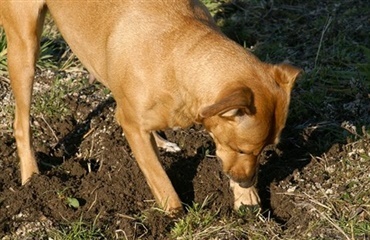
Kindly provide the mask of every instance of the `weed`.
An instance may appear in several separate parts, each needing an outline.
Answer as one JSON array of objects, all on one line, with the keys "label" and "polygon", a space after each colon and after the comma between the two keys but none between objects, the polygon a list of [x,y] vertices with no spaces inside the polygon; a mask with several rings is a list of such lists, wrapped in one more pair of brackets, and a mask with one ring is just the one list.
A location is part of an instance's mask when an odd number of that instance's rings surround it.
[{"label": "weed", "polygon": [[64,190],[56,192],[58,196],[59,199],[65,202],[66,205],[72,208],[76,209],[80,207],[80,203],[77,198],[66,195],[66,193],[68,189],[64,189]]},{"label": "weed", "polygon": [[7,71],[7,63],[6,59],[7,55],[7,49],[6,38],[5,33],[3,29],[0,29],[0,75],[5,75]]},{"label": "weed", "polygon": [[219,7],[221,4],[221,2],[216,0],[202,0],[202,1],[206,6],[208,8],[212,15],[215,15],[219,9]]},{"label": "weed", "polygon": [[53,117],[62,118],[69,113],[70,109],[67,106],[65,101],[66,97],[70,92],[70,83],[64,82],[60,79],[56,79],[51,85],[51,86],[41,90],[42,92],[34,95],[34,102],[32,105],[32,109],[33,113],[37,115],[41,115],[49,117]]},{"label": "weed", "polygon": [[83,222],[83,217],[81,216],[80,220],[75,222],[71,222],[64,225],[60,226],[60,230],[53,230],[49,233],[51,238],[57,240],[76,240],[99,239],[106,239],[104,236],[102,229],[101,229],[96,226],[96,222],[98,219],[99,215],[98,215],[95,220],[92,224]]},{"label": "weed", "polygon": [[370,49],[364,46],[360,46],[363,51],[364,55],[366,59],[366,62],[364,63],[359,63],[358,66],[362,75],[368,80],[369,80],[368,83],[370,86]]}]

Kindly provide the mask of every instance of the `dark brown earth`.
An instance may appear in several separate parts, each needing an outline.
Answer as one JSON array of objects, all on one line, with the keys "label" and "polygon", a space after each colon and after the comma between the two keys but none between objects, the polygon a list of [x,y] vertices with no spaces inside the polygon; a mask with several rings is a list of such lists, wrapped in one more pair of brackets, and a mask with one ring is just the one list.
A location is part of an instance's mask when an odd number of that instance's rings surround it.
[{"label": "dark brown earth", "polygon": [[[92,222],[96,221],[98,227],[103,227],[106,234],[114,236],[124,231],[126,237],[133,238],[140,236],[146,239],[167,239],[170,228],[175,222],[158,211],[150,210],[155,204],[151,193],[124,137],[121,129],[114,120],[115,101],[110,97],[100,101],[94,99],[95,85],[91,85],[79,93],[68,96],[66,101],[73,115],[61,119],[41,117],[33,119],[34,133],[34,143],[41,171],[41,175],[35,175],[27,185],[21,187],[19,170],[14,137],[10,131],[0,138],[0,155],[1,159],[0,172],[0,237],[20,230],[27,222],[51,222],[53,226],[77,221]],[[178,153],[168,153],[161,151],[162,163],[186,207],[194,202],[202,203],[206,198],[211,197],[207,208],[219,211],[219,215],[232,216],[232,195],[229,189],[227,177],[222,173],[220,163],[214,155],[214,146],[210,137],[201,126],[193,126],[186,129],[175,131],[165,131],[167,138],[180,146],[182,151]],[[276,183],[300,169],[309,162],[307,156],[303,156],[306,152],[299,148],[299,137],[290,132],[290,138],[284,138],[279,148],[268,148],[260,158],[261,164],[258,186],[263,203],[263,209],[283,224],[290,219],[293,211],[292,204],[281,195],[275,193],[281,191]],[[77,199],[81,207],[75,208],[68,203],[68,199]],[[148,211],[145,225],[136,217]]]}]

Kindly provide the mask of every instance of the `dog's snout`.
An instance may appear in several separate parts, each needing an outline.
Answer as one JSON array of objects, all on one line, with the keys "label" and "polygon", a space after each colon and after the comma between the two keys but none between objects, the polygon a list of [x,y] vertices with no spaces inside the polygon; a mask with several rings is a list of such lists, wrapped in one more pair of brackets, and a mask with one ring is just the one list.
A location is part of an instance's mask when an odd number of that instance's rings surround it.
[{"label": "dog's snout", "polygon": [[[258,169],[258,162],[257,164],[254,157],[246,156],[249,158],[243,158],[237,159],[233,161],[225,161],[223,158],[223,168],[224,172],[231,180],[237,184],[242,188],[247,188],[251,187],[255,185],[257,181]],[[232,162],[232,165],[227,163]]]},{"label": "dog's snout", "polygon": [[255,185],[257,181],[257,174],[255,174],[252,176],[247,176],[239,177],[234,175],[229,172],[230,173],[226,173],[226,174],[230,179],[239,184],[239,186],[243,188],[247,188],[251,187]]},{"label": "dog's snout", "polygon": [[249,181],[241,182],[239,184],[240,187],[245,188],[249,188],[253,186],[254,186],[255,182],[250,180]]}]

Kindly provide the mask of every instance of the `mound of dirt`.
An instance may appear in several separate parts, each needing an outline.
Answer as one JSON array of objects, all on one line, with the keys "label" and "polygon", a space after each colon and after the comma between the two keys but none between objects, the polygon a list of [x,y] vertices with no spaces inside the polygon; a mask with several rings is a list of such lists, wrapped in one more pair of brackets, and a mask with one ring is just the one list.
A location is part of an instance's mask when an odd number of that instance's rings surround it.
[{"label": "mound of dirt", "polygon": [[[90,104],[82,103],[76,106],[77,99],[71,100],[71,109],[76,109],[75,115],[60,119],[44,118],[44,120],[34,119],[38,134],[34,141],[42,174],[33,176],[30,182],[24,186],[20,186],[20,177],[15,148],[15,142],[11,132],[0,139],[1,164],[0,169],[0,236],[19,230],[25,223],[40,222],[71,222],[76,221],[82,217],[84,221],[91,222],[99,218],[98,223],[102,226],[110,226],[106,230],[113,235],[122,229],[129,238],[142,235],[151,236],[156,239],[167,234],[172,220],[163,218],[163,214],[159,217],[154,213],[149,214],[148,227],[142,226],[132,217],[150,209],[154,204],[154,199],[124,137],[121,129],[114,120],[113,110],[116,104],[110,97],[95,108],[91,108]],[[182,147],[182,151],[178,153],[160,152],[162,163],[181,198],[184,203],[190,205],[193,201],[201,202],[208,196],[213,195],[211,206],[218,209],[221,205],[227,212],[232,206],[232,200],[227,179],[222,173],[220,164],[214,156],[214,146],[211,139],[199,125],[180,131],[166,131],[166,135],[169,140],[177,143]],[[74,199],[78,200],[80,207],[75,207],[70,203]],[[77,116],[84,120],[76,120]]]},{"label": "mound of dirt", "polygon": [[[127,238],[143,236],[148,239],[156,239],[166,237],[174,221],[151,210],[155,203],[149,188],[133,156],[120,127],[114,120],[115,101],[110,97],[96,104],[92,101],[83,101],[77,96],[71,96],[66,99],[74,115],[62,118],[48,118],[32,119],[36,134],[34,143],[42,174],[33,176],[29,183],[24,186],[20,186],[20,177],[14,139],[11,132],[6,133],[0,140],[1,163],[0,170],[0,237],[18,231],[19,235],[31,230],[25,230],[33,222],[36,229],[41,224],[52,225],[77,221],[81,219],[87,222],[97,222],[98,227],[102,227],[113,236],[124,232]],[[178,144],[183,151],[176,153],[160,152],[162,163],[185,206],[197,202],[201,203],[210,196],[208,207],[225,215],[232,214],[233,201],[227,178],[222,172],[221,165],[214,153],[215,149],[212,139],[201,126],[192,126],[191,128],[175,131],[168,130],[163,133],[169,140]],[[275,151],[270,149],[261,157],[262,165],[259,183],[260,193],[266,208],[270,208],[270,184],[278,178],[284,177],[298,166],[282,163]],[[135,217],[149,210],[145,226]],[[280,202],[278,196],[274,196],[273,201]],[[76,200],[79,206],[73,205]]]}]

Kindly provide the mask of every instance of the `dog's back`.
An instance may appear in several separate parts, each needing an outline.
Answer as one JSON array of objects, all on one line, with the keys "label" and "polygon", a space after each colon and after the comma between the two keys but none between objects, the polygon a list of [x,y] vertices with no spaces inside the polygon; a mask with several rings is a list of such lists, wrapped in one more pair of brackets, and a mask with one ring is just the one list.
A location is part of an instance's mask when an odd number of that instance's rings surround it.
[{"label": "dog's back", "polygon": [[[70,1],[66,5],[65,1],[46,1],[47,6],[53,18],[66,41],[82,62],[97,78],[109,86],[107,80],[110,75],[114,75],[116,64],[120,66],[120,71],[125,68],[126,62],[115,63],[115,55],[126,55],[128,62],[135,61],[134,54],[140,52],[148,58],[152,58],[149,53],[155,51],[152,49],[160,46],[154,41],[161,41],[156,37],[158,36],[171,38],[174,30],[180,30],[186,32],[187,26],[193,26],[186,21],[199,21],[211,27],[216,28],[211,17],[202,4],[197,1],[179,0],[176,1],[172,0],[149,1],[145,0],[133,1],[85,1],[76,0]],[[171,49],[171,45],[167,45],[162,48]],[[90,29],[90,31],[81,31],[81,29]],[[195,36],[196,32],[187,32]],[[166,44],[174,41],[167,40]],[[185,36],[188,38],[192,36]],[[121,56],[118,58],[122,60]]]},{"label": "dog's back", "polygon": [[228,39],[220,32],[204,6],[198,0],[138,0],[114,1],[49,0],[31,1],[7,0],[1,1],[0,16],[0,23],[4,26],[8,41],[8,57],[9,73],[16,102],[15,136],[21,165],[22,184],[26,183],[33,173],[38,173],[37,163],[33,149],[29,117],[36,59],[38,53],[43,21],[48,8],[66,41],[88,70],[111,90],[117,103],[116,118],[124,130],[126,138],[144,175],[158,203],[169,212],[175,212],[181,209],[181,202],[158,158],[158,154],[152,132],[159,129],[178,126],[184,127],[194,123],[202,123],[212,135],[215,141],[218,155],[222,161],[224,172],[229,176],[235,199],[235,209],[243,204],[254,205],[260,202],[255,186],[258,166],[258,156],[265,145],[277,142],[287,116],[291,89],[300,70],[288,64],[271,65],[262,62],[234,42]]}]

